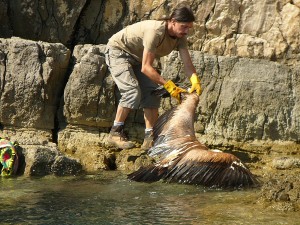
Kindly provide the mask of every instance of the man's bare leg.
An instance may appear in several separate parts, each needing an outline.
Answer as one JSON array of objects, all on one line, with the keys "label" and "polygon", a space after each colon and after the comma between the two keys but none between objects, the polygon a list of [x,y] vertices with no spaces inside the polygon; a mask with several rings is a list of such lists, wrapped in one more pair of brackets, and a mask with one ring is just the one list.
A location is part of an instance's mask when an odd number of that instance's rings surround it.
[{"label": "man's bare leg", "polygon": [[152,130],[158,118],[158,109],[154,108],[144,108],[144,115],[145,125],[146,125],[144,141],[140,149],[147,150],[152,147],[153,143],[153,132]]},{"label": "man's bare leg", "polygon": [[106,142],[109,146],[113,146],[122,149],[129,149],[134,147],[135,145],[133,142],[129,141],[124,132],[124,123],[128,115],[131,110],[130,108],[123,107],[119,105],[117,109],[117,110],[116,116],[114,122],[114,126],[112,127],[109,135]]},{"label": "man's bare leg", "polygon": [[158,118],[158,109],[154,108],[144,108],[144,117],[146,128],[146,129],[153,128],[153,127],[155,124]]},{"label": "man's bare leg", "polygon": [[131,110],[130,108],[123,107],[119,105],[118,106],[115,119],[114,121],[117,122],[122,122],[124,123],[128,115]]}]

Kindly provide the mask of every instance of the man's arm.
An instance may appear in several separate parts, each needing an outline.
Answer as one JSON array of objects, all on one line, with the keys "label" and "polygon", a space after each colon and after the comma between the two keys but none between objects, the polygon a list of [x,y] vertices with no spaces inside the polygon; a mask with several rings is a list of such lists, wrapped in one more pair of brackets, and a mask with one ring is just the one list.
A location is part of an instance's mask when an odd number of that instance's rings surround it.
[{"label": "man's arm", "polygon": [[191,93],[195,91],[199,96],[201,93],[201,87],[200,80],[196,72],[196,70],[192,62],[188,49],[184,48],[180,48],[182,49],[179,49],[180,56],[184,64],[184,68],[186,75],[189,79],[190,80],[192,85],[189,91]]},{"label": "man's arm", "polygon": [[193,73],[196,73],[196,70],[192,62],[188,49],[184,48],[180,48],[182,49],[179,49],[180,56],[182,61],[183,61],[184,66],[184,70],[187,77],[190,78]]},{"label": "man's arm", "polygon": [[154,69],[153,64],[153,63],[155,59],[155,54],[146,49],[145,48],[143,52],[142,67],[141,72],[143,73],[147,76],[153,81],[158,84],[163,85],[166,83],[166,82],[160,74]]},{"label": "man's arm", "polygon": [[143,54],[142,67],[141,72],[145,74],[147,76],[153,81],[164,86],[165,89],[169,92],[171,96],[178,100],[179,104],[181,102],[181,98],[180,93],[185,92],[187,91],[183,89],[176,86],[171,80],[165,81],[163,78],[152,66],[155,58],[155,54],[151,52],[146,49],[144,49]]}]

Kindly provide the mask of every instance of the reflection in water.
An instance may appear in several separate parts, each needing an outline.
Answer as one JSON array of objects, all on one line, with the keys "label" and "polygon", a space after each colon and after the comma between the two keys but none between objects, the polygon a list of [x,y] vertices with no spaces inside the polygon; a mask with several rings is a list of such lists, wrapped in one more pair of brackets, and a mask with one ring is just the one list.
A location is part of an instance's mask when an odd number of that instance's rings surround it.
[{"label": "reflection in water", "polygon": [[79,177],[58,178],[50,176],[38,179],[33,179],[21,177],[15,178],[0,178],[0,196],[1,200],[0,223],[9,224],[297,224],[300,217],[297,213],[293,214],[266,211],[259,205],[255,204],[258,195],[257,190],[231,191],[217,191],[207,190],[198,186],[175,184],[167,184],[158,182],[150,184],[132,182],[127,180],[125,176],[114,171],[94,175]]}]

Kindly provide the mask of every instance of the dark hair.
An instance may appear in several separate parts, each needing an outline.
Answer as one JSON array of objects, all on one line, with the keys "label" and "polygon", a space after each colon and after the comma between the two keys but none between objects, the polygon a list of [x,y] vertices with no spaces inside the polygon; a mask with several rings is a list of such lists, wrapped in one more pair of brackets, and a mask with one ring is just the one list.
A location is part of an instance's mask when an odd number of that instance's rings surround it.
[{"label": "dark hair", "polygon": [[180,4],[175,8],[169,18],[170,19],[174,19],[179,22],[193,22],[195,21],[195,17],[193,13],[193,12],[189,6]]}]

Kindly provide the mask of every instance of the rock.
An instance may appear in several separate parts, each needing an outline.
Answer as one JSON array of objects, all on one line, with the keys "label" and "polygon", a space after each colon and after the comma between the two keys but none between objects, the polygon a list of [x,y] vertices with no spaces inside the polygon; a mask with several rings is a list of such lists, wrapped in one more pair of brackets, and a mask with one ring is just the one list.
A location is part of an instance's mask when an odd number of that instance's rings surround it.
[{"label": "rock", "polygon": [[3,126],[23,128],[38,128],[41,130],[48,130],[51,134],[51,129],[54,129],[54,119],[64,87],[64,83],[69,62],[70,52],[66,47],[59,43],[55,44],[40,42],[36,42],[17,38],[5,39],[0,39],[0,82],[1,86],[0,103],[0,121]]},{"label": "rock", "polygon": [[64,91],[64,104],[63,112],[66,119],[67,123],[74,125],[83,125],[99,127],[109,127],[111,126],[115,109],[113,104],[115,100],[114,95],[114,89],[115,85],[113,82],[111,77],[107,77],[107,68],[103,54],[105,47],[101,45],[97,46],[89,45],[80,45],[75,47],[73,55],[75,62],[75,64]]},{"label": "rock", "polygon": [[38,41],[39,40],[50,42],[58,42],[70,47],[75,43],[98,43],[100,42],[105,43],[110,36],[124,23],[125,3],[119,0],[111,2],[87,1],[75,0],[77,1],[63,0],[65,1],[49,2],[46,1],[38,3],[30,1],[16,2],[2,1],[0,4],[0,17],[2,25],[0,29],[0,37],[10,37],[13,35],[24,38]]},{"label": "rock", "polygon": [[[79,45],[75,47],[73,54],[74,65],[72,72],[65,88],[62,114],[60,118],[60,128],[58,132],[58,145],[61,151],[71,155],[80,161],[84,169],[88,172],[94,172],[103,169],[115,169],[115,153],[105,147],[104,141],[109,132],[111,126],[115,115],[115,103],[118,97],[118,93],[115,89],[115,85],[107,69],[104,59],[105,46],[101,45]],[[135,142],[141,142],[144,131],[142,110],[133,110],[127,120],[126,127],[126,131],[129,131],[129,135]]]},{"label": "rock", "polygon": [[[191,48],[209,54],[215,54],[219,56],[234,56],[256,58],[260,58],[285,62],[292,64],[298,61],[299,47],[299,1],[265,1],[261,0],[253,1],[247,0],[243,1],[231,0],[213,2],[196,0],[197,1],[189,1],[197,19],[188,40]],[[103,2],[99,1],[75,1],[65,0],[54,2],[33,2],[29,1],[19,2],[1,1],[0,6],[0,17],[1,23],[0,36],[8,38],[14,35],[26,39],[49,42],[59,42],[71,48],[80,44],[105,44],[112,35],[127,25],[146,19],[155,19],[166,18],[178,2],[160,1],[151,1],[131,0],[127,2],[116,0]]]},{"label": "rock", "polygon": [[281,201],[290,201],[290,199],[289,194],[285,193],[280,193],[279,197],[278,195],[278,200]]},{"label": "rock", "polygon": [[116,163],[117,169],[126,172],[132,172],[138,170],[140,167],[149,165],[155,162],[154,161],[154,160],[146,154],[146,152],[138,148],[136,148],[134,149],[124,150],[119,153],[116,158]]},{"label": "rock", "polygon": [[296,168],[300,168],[300,160],[299,158],[289,157],[279,157],[272,160],[272,166],[277,169],[287,169]]},{"label": "rock", "polygon": [[286,173],[282,173],[274,172],[270,173],[266,179],[266,181],[263,185],[260,192],[260,196],[258,202],[263,203],[267,207],[274,208],[272,209],[283,211],[298,211],[300,208],[299,199],[300,201],[300,182],[298,177],[299,171],[293,171],[288,174]]},{"label": "rock", "polygon": [[[0,122],[2,126],[1,135],[17,141],[22,145],[48,145],[56,141],[60,150],[75,157],[83,165],[83,169],[91,172],[103,169],[116,169],[116,154],[102,145],[108,133],[114,117],[116,103],[118,99],[118,92],[104,62],[104,55],[105,45],[79,45],[75,47],[70,65],[70,75],[65,87],[63,81],[68,75],[66,74],[68,51],[64,46],[14,38],[10,40],[2,39],[3,50],[2,54],[3,58],[1,66],[1,95]],[[197,51],[191,51],[191,57],[198,71],[205,71],[201,76],[203,91],[201,95],[195,126],[197,136],[206,144],[214,146],[236,147],[257,152],[270,151],[297,154],[299,147],[296,142],[299,138],[299,99],[300,83],[298,74],[300,70],[298,66],[292,68],[286,65],[265,60],[256,60],[244,58],[209,56]],[[179,59],[178,52],[174,52],[162,60],[162,73],[165,79],[177,80],[183,84],[190,85],[182,70],[182,64]],[[132,112],[126,122],[126,128],[130,138],[138,144],[142,142],[144,131],[143,113],[141,109]],[[172,104],[177,104],[173,100],[165,99],[162,103],[160,113],[170,108]],[[41,62],[38,55],[45,56],[45,61]],[[24,84],[20,74],[27,78]],[[23,85],[27,94],[23,97]],[[64,92],[63,101],[58,101]],[[31,59],[24,63],[27,56]],[[31,80],[35,85],[29,85]]]},{"label": "rock", "polygon": [[59,151],[55,145],[42,146],[34,145],[32,146],[28,145],[26,146],[21,146],[22,151],[19,157],[26,156],[20,163],[20,172],[28,176],[40,176],[51,175],[51,174],[60,176],[67,175],[78,175],[82,170],[82,165],[74,159],[65,156]]},{"label": "rock", "polygon": [[7,14],[8,10],[8,3],[5,1],[1,1],[0,4],[0,19],[1,23],[0,32],[0,36],[4,38],[8,38],[12,36],[13,34],[13,32],[10,23],[9,18]]},{"label": "rock", "polygon": [[295,54],[299,53],[300,48],[299,47],[299,43],[300,39],[298,34],[300,33],[300,29],[298,25],[297,21],[300,21],[300,8],[290,3],[286,3],[283,7],[281,12],[280,12],[282,19],[281,31],[289,47],[289,50],[290,54]]},{"label": "rock", "polygon": [[[8,20],[12,27],[14,35],[28,39],[35,40],[40,40],[50,42],[58,42],[62,43],[66,45],[70,40],[73,34],[73,31],[76,25],[78,19],[87,1],[78,1],[80,0],[72,1],[67,0],[65,1],[59,1],[53,4],[49,2],[42,2],[38,4],[32,1],[14,2],[7,3],[9,6],[7,13]],[[13,15],[15,16],[8,16]]]},{"label": "rock", "polygon": [[[110,75],[104,60],[104,51],[108,38],[125,26],[144,19],[156,19],[168,16],[177,2],[155,1],[143,2],[139,0],[123,1],[43,1],[38,3],[33,1],[5,1],[0,1],[0,36],[5,38],[0,38],[0,135],[18,141],[21,146],[31,145],[43,150],[40,146],[58,146],[59,150],[79,160],[84,170],[91,172],[103,169],[118,169],[131,170],[148,161],[144,155],[134,151],[127,155],[123,151],[116,152],[103,146],[103,142],[108,133],[114,117],[119,94]],[[238,1],[234,0],[218,1],[197,1],[189,1],[197,19],[188,40],[193,62],[200,77],[203,90],[197,111],[196,134],[202,142],[211,146],[226,148],[236,148],[260,155],[256,158],[263,159],[266,154],[273,153],[298,157],[299,153],[300,108],[299,23],[300,13],[298,0],[288,1]],[[157,63],[162,65],[161,71],[165,79],[173,79],[181,85],[191,85],[183,72],[184,68],[178,52],[174,51]],[[126,127],[130,138],[140,144],[143,138],[144,122],[142,110],[133,110],[126,122]],[[284,159],[276,159],[271,166],[275,169],[298,169],[298,162]],[[160,113],[170,108],[176,101],[164,98],[161,105]],[[44,158],[52,159],[46,147]],[[291,198],[291,194],[287,193],[281,199]],[[49,170],[49,164],[44,164],[45,171]],[[39,175],[43,172],[35,169]]]},{"label": "rock", "polygon": [[70,126],[70,125],[60,131],[59,130],[58,141],[59,139],[58,146],[60,151],[64,152],[69,155],[79,160],[83,167],[86,172],[95,172],[104,169],[106,170],[115,168],[114,162],[115,157],[114,153],[107,149],[105,147],[103,143],[106,135],[101,133],[99,128],[88,127],[82,126]]},{"label": "rock", "polygon": [[21,145],[41,145],[54,144],[53,141],[53,135],[51,131],[52,130],[42,130],[38,128],[29,128],[23,127],[25,128],[20,127],[8,126],[6,125],[2,131],[0,131],[0,136],[5,137],[13,141],[17,141]]},{"label": "rock", "polygon": [[71,159],[64,156],[57,156],[55,160],[51,167],[51,170],[53,174],[58,176],[73,175],[77,175],[81,173],[82,171],[82,165],[74,159]]},{"label": "rock", "polygon": [[24,174],[30,176],[43,176],[51,174],[51,167],[55,160],[55,157],[61,153],[56,149],[51,147],[39,146],[31,146],[25,147],[21,147],[26,149],[24,156],[25,154],[25,161],[26,165],[25,169]]},{"label": "rock", "polygon": [[[201,76],[201,82],[203,89],[200,99],[197,121],[195,125],[200,130],[196,130],[201,134],[201,138],[210,144],[218,144],[219,137],[222,143],[226,140],[233,140],[248,142],[257,140],[270,141],[274,141],[274,145],[281,145],[279,140],[286,141],[295,141],[299,139],[299,127],[300,115],[298,111],[299,106],[298,99],[294,93],[299,93],[300,90],[297,67],[292,70],[287,66],[275,62],[271,62],[264,60],[256,60],[244,58],[226,57],[219,57],[199,54],[199,52],[192,52],[192,57],[198,71],[205,71]],[[177,52],[174,52],[163,60],[164,75],[168,73],[168,78],[184,81],[184,74],[179,65]]]}]

